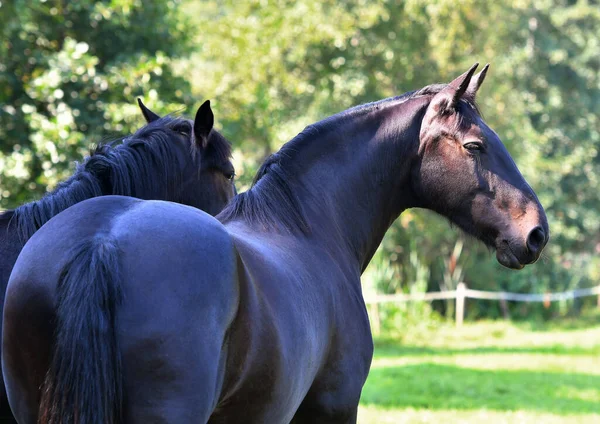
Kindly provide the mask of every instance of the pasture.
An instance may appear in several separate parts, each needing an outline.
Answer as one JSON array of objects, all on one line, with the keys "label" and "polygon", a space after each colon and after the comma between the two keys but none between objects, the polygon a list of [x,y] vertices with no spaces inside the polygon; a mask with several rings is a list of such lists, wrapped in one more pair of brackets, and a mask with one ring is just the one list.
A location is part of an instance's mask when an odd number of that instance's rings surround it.
[{"label": "pasture", "polygon": [[585,319],[565,321],[558,324],[519,324],[489,321],[465,324],[462,329],[455,329],[452,324],[441,324],[431,329],[409,332],[401,338],[376,338],[373,365],[362,394],[358,422],[363,424],[388,423],[478,423],[567,424],[600,422],[600,314],[588,315]]},{"label": "pasture", "polygon": [[[233,0],[76,1],[0,1],[0,269],[3,378],[0,387],[0,423],[12,422],[7,393],[20,423],[220,422],[503,423],[600,423],[600,310],[593,299],[509,308],[507,299],[497,303],[500,290],[549,302],[548,293],[588,293],[600,283],[600,125],[600,79],[597,56],[600,39],[600,14],[594,2],[468,1],[353,2]],[[370,295],[408,294],[457,297],[438,309],[421,302],[405,318],[406,309],[377,311],[375,357],[357,409],[372,352],[359,276],[371,260]],[[205,210],[221,222],[177,205],[154,202],[138,208],[137,200],[107,198],[108,193],[171,201]],[[152,148],[136,136],[142,120],[171,139]],[[113,161],[118,144],[169,154],[162,159],[127,149]],[[584,318],[547,325],[534,320],[583,313]],[[451,316],[476,321],[457,330],[437,315]],[[194,119],[183,122],[178,116],[203,102]],[[479,92],[489,66],[467,68],[476,62],[493,64],[484,89]],[[488,321],[509,316],[520,323]],[[216,108],[218,135],[209,99]]]}]

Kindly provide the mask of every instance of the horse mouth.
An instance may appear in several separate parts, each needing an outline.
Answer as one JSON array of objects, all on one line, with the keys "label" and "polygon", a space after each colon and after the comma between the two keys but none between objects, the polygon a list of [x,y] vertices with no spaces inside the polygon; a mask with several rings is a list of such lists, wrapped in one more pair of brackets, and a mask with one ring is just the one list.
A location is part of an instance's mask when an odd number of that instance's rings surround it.
[{"label": "horse mouth", "polygon": [[496,256],[499,263],[504,266],[510,269],[519,270],[523,269],[526,264],[533,263],[534,261],[525,262],[521,262],[517,256],[512,250],[508,241],[503,241],[500,246],[497,247],[496,252]]}]

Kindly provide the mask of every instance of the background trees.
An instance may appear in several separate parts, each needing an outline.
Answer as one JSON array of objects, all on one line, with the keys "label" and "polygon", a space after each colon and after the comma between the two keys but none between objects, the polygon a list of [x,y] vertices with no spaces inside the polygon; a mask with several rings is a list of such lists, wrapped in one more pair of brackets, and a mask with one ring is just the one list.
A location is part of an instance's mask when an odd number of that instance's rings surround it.
[{"label": "background trees", "polygon": [[36,198],[71,172],[73,160],[81,159],[92,143],[98,143],[110,135],[131,131],[142,123],[134,101],[136,96],[144,96],[155,108],[164,109],[193,103],[188,81],[173,73],[177,57],[190,51],[188,23],[181,18],[176,2],[161,1],[144,3],[134,0],[95,1],[85,0],[74,2],[62,0],[36,1],[13,0],[0,2],[0,166],[2,170],[0,205],[10,207]]},{"label": "background trees", "polygon": [[[356,104],[403,93],[433,82],[443,82],[477,62],[491,62],[491,71],[478,98],[487,121],[497,131],[547,209],[553,238],[541,263],[518,274],[501,268],[490,253],[462,236],[434,214],[411,210],[402,216],[389,233],[365,280],[382,291],[417,290],[449,288],[461,279],[472,287],[537,292],[597,284],[599,276],[600,226],[599,168],[600,124],[600,8],[597,0],[514,0],[510,2],[424,0],[388,1],[277,0],[269,1],[198,0],[145,2],[128,0],[66,2],[55,0],[37,3],[15,0],[0,5],[0,159],[1,175],[0,206],[11,207],[38,196],[70,172],[73,160],[79,159],[93,142],[97,143],[110,134],[130,131],[142,123],[133,100],[142,95],[150,106],[163,113],[194,107],[204,98],[212,98],[218,121],[227,137],[234,141],[240,189],[247,188],[258,165],[270,153],[308,124]],[[477,316],[500,314],[495,304],[472,302],[470,313]],[[533,312],[520,306],[512,314]],[[560,311],[552,309],[538,312],[551,315]]]}]

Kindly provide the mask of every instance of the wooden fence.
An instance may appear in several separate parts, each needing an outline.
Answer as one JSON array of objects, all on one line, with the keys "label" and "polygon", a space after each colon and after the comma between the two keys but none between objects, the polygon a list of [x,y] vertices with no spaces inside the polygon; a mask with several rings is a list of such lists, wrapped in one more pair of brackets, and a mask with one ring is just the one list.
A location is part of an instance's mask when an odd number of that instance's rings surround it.
[{"label": "wooden fence", "polygon": [[451,299],[455,299],[455,318],[457,326],[461,326],[464,318],[464,307],[466,298],[524,302],[549,302],[565,300],[594,295],[598,296],[598,304],[600,308],[600,285],[595,287],[579,289],[565,292],[537,294],[529,294],[505,292],[484,291],[468,289],[464,283],[459,283],[456,290],[450,291],[435,292],[408,294],[396,294],[365,296],[365,302],[369,305],[373,305],[373,323],[376,334],[380,326],[379,321],[378,305],[384,303],[396,303],[414,301],[427,301]]}]

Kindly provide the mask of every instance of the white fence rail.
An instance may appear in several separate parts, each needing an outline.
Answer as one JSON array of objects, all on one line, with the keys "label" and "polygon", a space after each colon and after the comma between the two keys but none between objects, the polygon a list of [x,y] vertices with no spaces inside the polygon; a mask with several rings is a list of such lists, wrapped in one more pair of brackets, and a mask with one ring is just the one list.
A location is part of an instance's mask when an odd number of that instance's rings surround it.
[{"label": "white fence rail", "polygon": [[373,305],[373,311],[375,315],[375,320],[374,324],[377,330],[379,326],[378,309],[378,305],[384,303],[396,303],[414,301],[428,301],[450,299],[456,299],[455,311],[456,313],[456,325],[461,327],[464,317],[464,306],[466,298],[495,300],[506,301],[529,302],[549,302],[565,300],[588,296],[598,296],[598,304],[600,307],[600,285],[595,287],[579,289],[565,292],[537,294],[528,294],[518,293],[485,291],[468,289],[464,283],[459,283],[456,290],[450,291],[407,294],[397,294],[365,296],[365,302],[369,305]]}]

